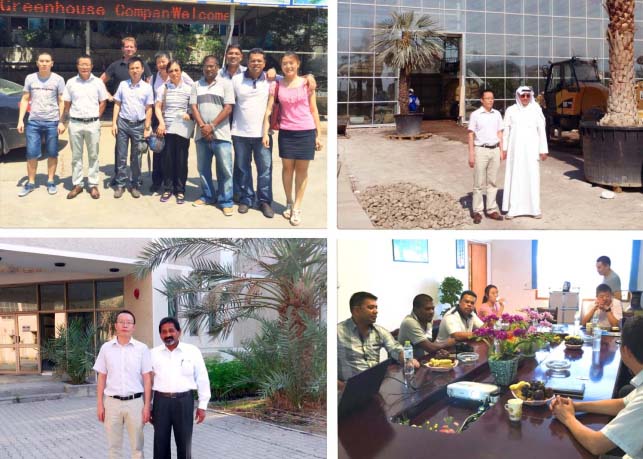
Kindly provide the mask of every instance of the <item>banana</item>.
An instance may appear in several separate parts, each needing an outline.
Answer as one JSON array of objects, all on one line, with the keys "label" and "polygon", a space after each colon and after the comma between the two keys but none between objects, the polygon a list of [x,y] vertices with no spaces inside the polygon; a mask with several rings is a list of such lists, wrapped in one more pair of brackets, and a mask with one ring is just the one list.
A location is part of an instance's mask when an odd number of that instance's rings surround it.
[{"label": "banana", "polygon": [[453,362],[449,359],[436,359],[432,358],[429,362],[429,365],[435,367],[449,367],[453,366]]},{"label": "banana", "polygon": [[513,391],[517,393],[519,393],[523,386],[524,387],[529,387],[531,386],[529,382],[525,381],[521,381],[519,382],[514,384],[509,387],[511,391]]}]

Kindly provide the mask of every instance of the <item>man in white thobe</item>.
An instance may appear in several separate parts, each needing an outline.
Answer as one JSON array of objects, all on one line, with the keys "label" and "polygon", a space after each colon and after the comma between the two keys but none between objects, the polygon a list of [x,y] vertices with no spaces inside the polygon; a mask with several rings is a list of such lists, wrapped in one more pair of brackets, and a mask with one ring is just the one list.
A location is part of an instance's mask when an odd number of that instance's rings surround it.
[{"label": "man in white thobe", "polygon": [[535,101],[532,88],[521,86],[516,91],[516,104],[507,109],[504,120],[503,147],[505,148],[504,155],[507,159],[502,209],[506,214],[504,219],[511,219],[515,217],[524,215],[542,219],[540,204],[540,179],[539,162],[547,159],[548,149],[546,135],[545,120],[541,108]]}]

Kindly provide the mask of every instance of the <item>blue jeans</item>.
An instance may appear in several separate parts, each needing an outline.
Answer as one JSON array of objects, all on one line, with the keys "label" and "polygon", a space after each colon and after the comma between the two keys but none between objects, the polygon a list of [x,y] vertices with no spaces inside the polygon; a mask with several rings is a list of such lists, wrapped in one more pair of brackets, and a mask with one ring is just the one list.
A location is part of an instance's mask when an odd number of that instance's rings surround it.
[{"label": "blue jeans", "polygon": [[255,197],[255,192],[253,187],[252,166],[252,162],[253,156],[257,169],[257,191],[256,196],[259,204],[266,203],[270,205],[273,199],[272,192],[272,136],[269,136],[270,140],[270,148],[265,148],[262,143],[262,138],[232,136],[234,148],[234,179],[239,181],[236,187],[238,191],[239,202],[250,206],[254,205]]},{"label": "blue jeans", "polygon": [[58,158],[58,133],[57,131],[58,121],[27,120],[25,131],[26,139],[26,160],[40,159],[41,155],[42,137],[44,134],[46,150],[48,157],[54,158]]},{"label": "blue jeans", "polygon": [[116,138],[117,160],[118,173],[115,178],[117,187],[125,187],[128,181],[127,158],[128,148],[128,144],[131,144],[130,153],[130,164],[131,174],[130,183],[132,188],[139,188],[142,182],[141,175],[141,143],[145,140],[143,139],[144,129],[144,123],[142,122],[136,125],[132,125],[120,117],[117,118],[117,126],[118,130]]},{"label": "blue jeans", "polygon": [[[232,176],[233,172],[232,147],[230,141],[218,140],[209,141],[203,138],[196,141],[197,157],[197,167],[201,182],[202,190],[202,195],[201,199],[209,203],[215,203],[221,207],[233,207],[233,185]],[[212,159],[214,156],[216,163],[216,168],[217,188],[215,197],[212,179]]]}]

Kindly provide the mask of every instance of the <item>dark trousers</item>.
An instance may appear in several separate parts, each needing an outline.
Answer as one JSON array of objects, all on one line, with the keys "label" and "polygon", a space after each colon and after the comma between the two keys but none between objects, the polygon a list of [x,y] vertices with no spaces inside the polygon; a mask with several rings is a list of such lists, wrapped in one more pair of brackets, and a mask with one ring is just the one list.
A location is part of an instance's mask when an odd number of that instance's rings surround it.
[{"label": "dark trousers", "polygon": [[177,459],[192,459],[191,449],[194,409],[194,400],[191,394],[178,398],[170,398],[159,396],[154,394],[152,416],[154,428],[154,459],[171,459],[171,435],[173,429],[177,451]]},{"label": "dark trousers", "polygon": [[152,157],[153,170],[152,173],[152,186],[157,189],[160,189],[163,182],[163,157],[162,152],[153,152]]},{"label": "dark trousers", "polygon": [[188,170],[188,157],[189,139],[187,139],[175,134],[165,134],[165,146],[162,153],[163,157],[163,184],[165,192],[169,192],[185,194],[185,188],[187,180]]}]

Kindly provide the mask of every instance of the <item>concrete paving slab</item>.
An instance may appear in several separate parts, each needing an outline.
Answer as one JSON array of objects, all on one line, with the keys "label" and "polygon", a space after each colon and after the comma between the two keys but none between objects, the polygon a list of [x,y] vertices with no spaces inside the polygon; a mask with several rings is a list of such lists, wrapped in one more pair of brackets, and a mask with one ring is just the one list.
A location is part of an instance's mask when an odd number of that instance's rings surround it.
[{"label": "concrete paving slab", "polygon": [[[463,211],[470,212],[473,181],[473,173],[468,164],[468,146],[459,139],[466,135],[466,128],[457,126],[453,122],[450,131],[463,130],[463,134],[455,135],[451,132],[418,141],[400,140],[390,140],[386,137],[393,130],[389,127],[350,130],[350,138],[339,138],[338,143],[339,160],[342,166],[338,188],[338,203],[350,202],[351,188],[347,182],[349,174],[353,176],[353,189],[362,190],[370,186],[407,182],[449,193],[462,205]],[[541,164],[541,202],[543,217],[540,221],[526,216],[499,222],[484,218],[481,224],[476,225],[472,222],[458,229],[510,230],[539,229],[638,229],[643,228],[643,197],[640,189],[628,189],[609,200],[599,197],[605,188],[585,182],[583,171],[583,159],[579,146],[551,143],[549,158]],[[338,205],[338,220],[341,228],[370,229],[372,225],[352,219],[353,209],[345,205]],[[503,162],[498,179],[499,186],[498,201],[502,201],[505,162]],[[425,128],[431,129],[431,123],[425,123]]]},{"label": "concrete paving slab", "polygon": [[[233,217],[225,217],[220,209],[210,206],[195,208],[190,204],[201,195],[196,165],[196,151],[194,142],[190,143],[185,205],[176,205],[174,198],[164,204],[159,201],[159,196],[149,194],[151,179],[146,160],[143,161],[143,196],[136,200],[127,191],[121,199],[113,199],[113,190],[108,186],[113,170],[114,139],[109,126],[104,125],[101,130],[100,153],[100,199],[92,200],[87,190],[72,200],[67,200],[66,195],[71,189],[71,149],[69,145],[67,132],[60,137],[57,175],[59,183],[57,195],[49,196],[44,185],[46,181],[46,159],[41,160],[38,166],[37,182],[38,188],[27,196],[20,199],[17,194],[26,181],[25,149],[17,149],[4,156],[0,156],[0,227],[9,228],[192,228],[294,228],[281,215],[286,203],[281,176],[281,162],[276,144],[273,150],[273,186],[275,218],[266,219],[258,209],[252,209],[245,215],[237,214],[236,206]],[[327,187],[326,182],[327,160],[326,143],[323,139],[324,149],[316,153],[315,160],[310,163],[307,188],[302,209],[302,224],[297,228],[325,228],[327,223]],[[324,140],[326,123],[322,124]]]},{"label": "concrete paving slab", "polygon": [[[0,423],[0,457],[7,459],[107,459],[105,431],[102,424],[97,421],[95,411],[95,398],[91,397],[78,398],[8,405],[0,405],[0,419],[11,421]],[[275,426],[267,423],[209,410],[203,423],[193,427],[193,458],[206,459],[217,457],[232,459],[275,458],[326,458],[326,437]],[[147,458],[153,458],[153,427],[147,424],[144,429],[144,453]],[[129,457],[129,443],[124,440],[124,457]],[[175,447],[172,443],[172,457],[176,457]]]}]

